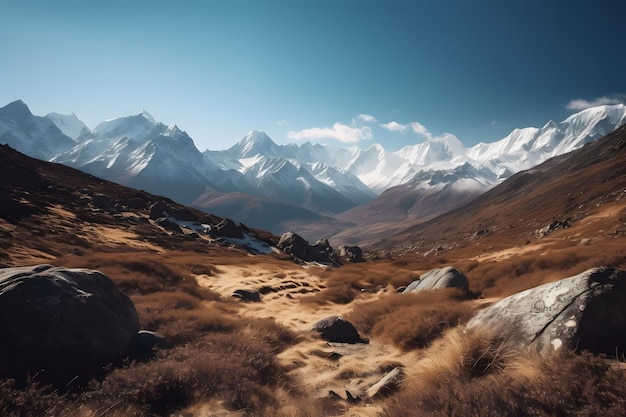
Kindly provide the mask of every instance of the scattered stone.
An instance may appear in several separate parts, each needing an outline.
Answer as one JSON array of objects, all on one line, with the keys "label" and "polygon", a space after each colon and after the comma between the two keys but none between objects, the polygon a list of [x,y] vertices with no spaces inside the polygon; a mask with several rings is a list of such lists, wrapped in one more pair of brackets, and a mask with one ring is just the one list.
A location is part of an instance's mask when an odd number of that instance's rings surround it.
[{"label": "scattered stone", "polygon": [[520,348],[529,348],[543,353],[557,350],[562,348],[579,351],[587,350],[597,354],[616,355],[626,353],[626,276],[626,272],[608,268],[593,268],[578,275],[542,285],[510,296],[480,311],[467,324],[468,328],[481,327],[494,332]]},{"label": "scattered stone", "polygon": [[450,288],[457,288],[465,292],[469,291],[469,285],[467,277],[462,273],[456,269],[450,266],[442,268],[434,269],[425,273],[420,275],[419,279],[414,281],[405,288],[401,293],[414,293],[426,290],[430,290]]},{"label": "scattered stone", "polygon": [[0,346],[0,377],[11,377],[23,383],[27,374],[36,375],[39,380],[61,388],[76,379],[84,381],[101,373],[104,366],[122,359],[127,353],[131,342],[139,330],[139,320],[134,305],[128,297],[119,291],[113,282],[101,272],[85,269],[68,269],[46,265],[39,265],[31,267],[7,268],[0,270],[0,332],[2,339]]},{"label": "scattered stone", "polygon": [[394,391],[398,386],[403,376],[403,372],[401,367],[395,367],[380,380],[365,391],[369,398],[373,398],[380,395]]},{"label": "scattered stone", "polygon": [[242,301],[255,302],[261,302],[261,299],[260,294],[258,291],[254,290],[238,289],[233,292],[232,296],[241,299]]},{"label": "scattered stone", "polygon": [[338,316],[331,316],[317,322],[314,327],[314,330],[318,332],[323,339],[330,342],[354,344],[359,343],[366,343],[370,342],[366,339],[361,338],[357,330],[353,324]]}]

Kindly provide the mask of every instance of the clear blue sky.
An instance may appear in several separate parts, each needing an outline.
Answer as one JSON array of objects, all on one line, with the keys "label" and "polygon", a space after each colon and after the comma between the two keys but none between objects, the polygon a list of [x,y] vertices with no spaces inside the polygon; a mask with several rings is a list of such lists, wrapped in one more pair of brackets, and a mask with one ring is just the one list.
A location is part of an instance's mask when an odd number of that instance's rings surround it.
[{"label": "clear blue sky", "polygon": [[626,101],[626,2],[620,0],[568,1],[423,0],[309,0],[225,0],[217,1],[105,0],[0,0],[0,106],[22,98],[36,115],[73,112],[92,128],[101,120],[138,113],[145,109],[161,122],[177,125],[191,135],[200,150],[228,148],[252,129],[264,130],[278,143],[307,141],[364,146],[377,142],[391,149],[450,132],[467,145],[498,140],[516,127],[541,126],[551,118],[558,121],[589,104]]}]

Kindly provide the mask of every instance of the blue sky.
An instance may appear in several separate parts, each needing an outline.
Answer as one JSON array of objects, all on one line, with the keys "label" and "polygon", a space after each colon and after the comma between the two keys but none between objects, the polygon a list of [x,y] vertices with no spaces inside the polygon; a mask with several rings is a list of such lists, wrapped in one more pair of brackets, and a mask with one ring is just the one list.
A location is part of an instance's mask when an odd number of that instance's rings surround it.
[{"label": "blue sky", "polygon": [[392,150],[451,132],[467,145],[498,140],[517,127],[540,126],[552,119],[559,121],[590,104],[626,101],[626,56],[624,52],[626,4],[623,0],[485,1],[317,0],[313,1],[233,0],[214,1],[108,0],[0,0],[0,107],[16,99],[23,99],[35,114],[74,113],[91,127],[106,119],[140,113],[144,109],[166,124],[176,124],[191,135],[200,150],[228,148],[252,129],[264,130],[278,143],[310,141],[336,145],[367,146],[377,142]]}]

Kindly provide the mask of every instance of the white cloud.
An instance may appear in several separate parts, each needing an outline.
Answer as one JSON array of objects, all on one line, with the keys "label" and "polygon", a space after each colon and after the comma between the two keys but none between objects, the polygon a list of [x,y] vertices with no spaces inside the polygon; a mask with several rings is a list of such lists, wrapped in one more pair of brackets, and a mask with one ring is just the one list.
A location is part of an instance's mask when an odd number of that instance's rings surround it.
[{"label": "white cloud", "polygon": [[373,123],[377,122],[377,119],[373,116],[369,114],[360,114],[356,117],[360,120],[367,123]]},{"label": "white cloud", "polygon": [[275,123],[279,126],[283,126],[288,124],[289,123],[285,120],[280,120]]},{"label": "white cloud", "polygon": [[395,121],[391,121],[391,122],[384,124],[380,124],[380,126],[390,131],[399,132],[404,132],[408,129],[407,125],[401,124]]},{"label": "white cloud", "polygon": [[409,124],[414,133],[425,137],[428,139],[432,139],[432,135],[425,126],[418,122],[413,122]]},{"label": "white cloud", "polygon": [[332,128],[327,127],[319,128],[310,128],[297,131],[289,131],[286,136],[288,139],[295,140],[307,140],[334,139],[346,143],[356,143],[362,140],[372,139],[373,136],[371,128],[367,127],[359,127],[349,126],[338,122],[333,124]]},{"label": "white cloud", "polygon": [[592,107],[604,105],[611,105],[624,103],[624,96],[605,96],[604,97],[600,97],[593,100],[589,101],[583,99],[579,99],[571,100],[565,107],[570,110],[579,111]]}]

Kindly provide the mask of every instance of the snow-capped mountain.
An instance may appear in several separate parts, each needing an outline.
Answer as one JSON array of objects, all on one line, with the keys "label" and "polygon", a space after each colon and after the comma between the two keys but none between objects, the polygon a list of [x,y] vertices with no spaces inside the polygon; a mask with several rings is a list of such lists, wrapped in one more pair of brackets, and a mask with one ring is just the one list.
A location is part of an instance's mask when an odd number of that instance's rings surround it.
[{"label": "snow-capped mountain", "polygon": [[[328,147],[312,143],[277,145],[265,132],[253,131],[227,150],[199,152],[190,136],[174,125],[168,126],[158,122],[146,111],[130,116],[104,121],[91,130],[73,114],[68,116],[52,113],[45,117],[34,116],[23,102],[17,101],[0,109],[0,141],[32,156],[73,166],[101,177],[171,197],[185,203],[195,202],[200,207],[210,211],[214,204],[225,210],[237,206],[237,212],[246,212],[248,222],[255,226],[254,213],[276,217],[270,230],[281,233],[280,214],[260,206],[284,207],[295,223],[298,216],[311,220],[322,215],[327,228],[332,221],[328,216],[343,213],[339,218],[344,223],[360,224],[374,220],[390,223],[440,214],[492,187],[518,171],[529,168],[552,157],[578,148],[610,132],[626,122],[625,105],[599,106],[579,112],[558,123],[551,121],[542,127],[517,129],[498,142],[478,144],[466,149],[454,135],[433,138],[392,152],[377,144],[365,149]],[[258,210],[244,210],[246,198],[254,200]]]},{"label": "snow-capped mountain", "polygon": [[76,141],[82,135],[86,135],[91,133],[91,131],[86,125],[83,121],[82,121],[73,113],[70,115],[65,115],[53,112],[45,116],[52,121],[62,132],[62,133]]},{"label": "snow-capped mountain", "polygon": [[149,113],[145,111],[137,115],[112,119],[102,122],[96,126],[93,130],[94,135],[98,138],[112,140],[119,139],[125,136],[134,139],[141,139],[145,137],[150,133],[157,123]]}]

